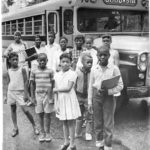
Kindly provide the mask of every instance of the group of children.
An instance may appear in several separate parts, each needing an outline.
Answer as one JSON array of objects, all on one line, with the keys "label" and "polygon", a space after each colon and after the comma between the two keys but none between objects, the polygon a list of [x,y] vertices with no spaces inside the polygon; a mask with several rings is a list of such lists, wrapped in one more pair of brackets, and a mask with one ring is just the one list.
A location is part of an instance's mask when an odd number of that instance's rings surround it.
[{"label": "group of children", "polygon": [[[93,42],[93,38],[86,38],[84,42],[84,36],[77,36],[75,40],[76,47],[71,50],[67,48],[67,38],[63,37],[60,40],[60,51],[56,50],[53,60],[50,60],[49,53],[41,52],[36,55],[37,61],[37,67],[31,68],[30,76],[28,76],[25,68],[18,66],[19,58],[17,52],[10,52],[8,59],[11,67],[8,70],[8,82],[7,101],[11,108],[12,118],[14,126],[12,137],[16,136],[19,132],[17,124],[16,109],[16,101],[20,106],[32,124],[35,134],[39,134],[32,115],[26,109],[25,101],[27,101],[30,97],[28,90],[28,84],[30,83],[31,101],[35,106],[35,111],[38,116],[40,127],[39,141],[51,141],[50,127],[51,119],[51,113],[55,111],[57,117],[63,122],[64,142],[60,149],[63,150],[76,150],[75,139],[82,136],[82,127],[85,118],[86,124],[85,140],[92,140],[92,125],[94,119],[94,129],[96,136],[96,146],[100,150],[112,150],[112,136],[114,124],[114,114],[116,102],[113,95],[119,92],[123,89],[123,84],[119,69],[116,65],[109,63],[110,51],[110,46],[103,45],[95,50],[92,46]],[[120,75],[120,79],[115,87],[111,89],[107,89],[100,86],[103,80],[111,78]],[[52,33],[50,37],[50,42],[54,43],[55,36]],[[102,37],[110,39],[110,36],[107,35]],[[47,49],[52,46],[47,44]],[[85,41],[85,49],[83,46]],[[51,67],[47,64],[51,64]]]}]

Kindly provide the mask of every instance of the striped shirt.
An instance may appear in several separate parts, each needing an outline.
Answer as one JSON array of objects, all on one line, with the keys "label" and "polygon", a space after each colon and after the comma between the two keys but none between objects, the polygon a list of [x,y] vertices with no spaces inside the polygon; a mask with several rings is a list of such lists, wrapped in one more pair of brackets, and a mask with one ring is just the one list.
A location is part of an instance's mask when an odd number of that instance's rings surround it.
[{"label": "striped shirt", "polygon": [[53,86],[52,85],[53,75],[53,71],[50,69],[46,68],[43,70],[38,68],[32,71],[30,77],[30,81],[34,81],[36,85],[36,92],[38,92],[47,91],[49,87]]}]

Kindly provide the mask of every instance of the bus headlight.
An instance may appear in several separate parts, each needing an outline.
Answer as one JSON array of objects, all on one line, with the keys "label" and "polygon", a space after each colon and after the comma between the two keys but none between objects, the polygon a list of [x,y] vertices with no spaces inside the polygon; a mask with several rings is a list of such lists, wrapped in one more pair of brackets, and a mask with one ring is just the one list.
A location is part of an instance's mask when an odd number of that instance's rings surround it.
[{"label": "bus headlight", "polygon": [[146,63],[140,63],[139,66],[140,71],[143,71],[141,72],[146,71]]},{"label": "bus headlight", "polygon": [[144,54],[141,54],[140,59],[140,61],[145,62],[147,60],[147,56],[144,52]]},{"label": "bus headlight", "polygon": [[145,77],[143,73],[140,73],[139,76],[140,79],[144,79],[144,77]]}]

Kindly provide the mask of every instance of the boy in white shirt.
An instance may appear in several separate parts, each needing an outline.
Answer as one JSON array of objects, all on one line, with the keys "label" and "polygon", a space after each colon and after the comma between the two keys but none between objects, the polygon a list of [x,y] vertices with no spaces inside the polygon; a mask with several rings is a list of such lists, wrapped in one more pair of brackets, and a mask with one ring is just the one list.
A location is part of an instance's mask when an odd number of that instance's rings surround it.
[{"label": "boy in white shirt", "polygon": [[53,32],[49,32],[49,43],[45,46],[46,50],[46,52],[48,59],[47,66],[48,68],[53,70],[55,73],[59,65],[59,54],[60,46],[56,43],[54,43],[55,39],[55,33]]}]

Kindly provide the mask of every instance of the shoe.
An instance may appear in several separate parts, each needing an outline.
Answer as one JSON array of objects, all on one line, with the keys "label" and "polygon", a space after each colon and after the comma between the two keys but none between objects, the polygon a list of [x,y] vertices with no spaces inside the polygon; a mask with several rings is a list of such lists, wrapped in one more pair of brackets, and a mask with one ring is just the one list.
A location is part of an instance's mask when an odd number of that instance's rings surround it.
[{"label": "shoe", "polygon": [[53,139],[52,138],[50,134],[51,133],[46,133],[45,140],[45,141],[49,142]]},{"label": "shoe", "polygon": [[83,124],[82,127],[83,128],[87,127],[86,126],[86,121],[85,120]]},{"label": "shoe", "polygon": [[11,136],[14,137],[19,134],[19,130],[17,129],[13,129]]},{"label": "shoe", "polygon": [[107,150],[112,150],[112,147],[104,146],[104,149]]},{"label": "shoe", "polygon": [[37,126],[33,127],[34,133],[35,135],[39,135],[39,131],[37,127],[35,127]]},{"label": "shoe", "polygon": [[77,146],[72,146],[74,147],[68,147],[67,150],[77,150],[76,147]]},{"label": "shoe", "polygon": [[103,140],[101,141],[96,141],[96,147],[101,148],[99,147],[104,147],[104,141]]},{"label": "shoe", "polygon": [[67,150],[68,146],[69,148],[70,143],[62,145],[61,146],[60,150]]},{"label": "shoe", "polygon": [[44,142],[45,140],[45,134],[43,133],[41,133],[39,137],[39,142]]},{"label": "shoe", "polygon": [[85,136],[85,140],[90,141],[92,140],[92,135],[88,133],[86,133]]},{"label": "shoe", "polygon": [[99,150],[105,150],[104,147],[104,146],[100,147],[99,146]]}]

